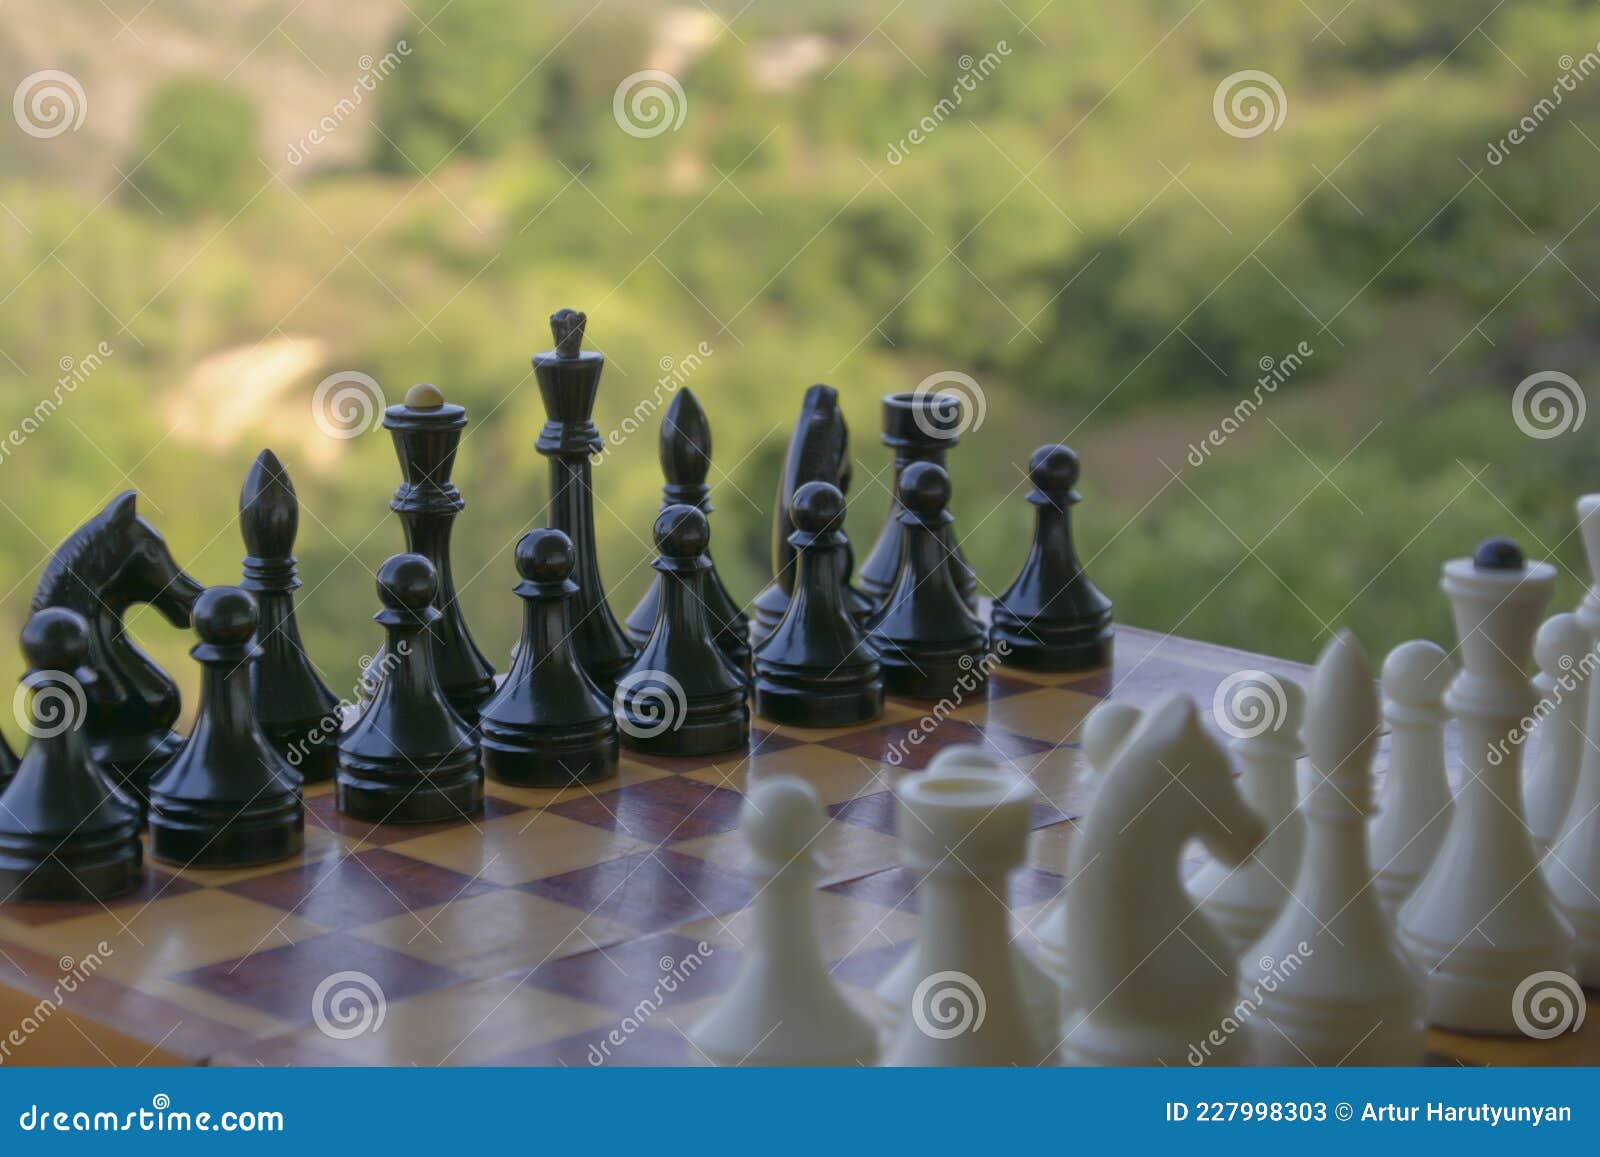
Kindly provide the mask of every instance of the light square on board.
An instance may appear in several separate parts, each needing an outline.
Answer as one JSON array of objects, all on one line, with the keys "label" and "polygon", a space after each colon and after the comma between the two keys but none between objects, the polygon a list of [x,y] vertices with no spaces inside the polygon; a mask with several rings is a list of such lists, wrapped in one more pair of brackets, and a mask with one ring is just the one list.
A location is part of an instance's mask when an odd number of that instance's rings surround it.
[{"label": "light square on board", "polygon": [[481,837],[466,838],[459,832],[438,833],[390,846],[392,851],[500,885],[514,886],[648,849],[653,845],[620,832],[551,814],[527,811],[484,823]]}]

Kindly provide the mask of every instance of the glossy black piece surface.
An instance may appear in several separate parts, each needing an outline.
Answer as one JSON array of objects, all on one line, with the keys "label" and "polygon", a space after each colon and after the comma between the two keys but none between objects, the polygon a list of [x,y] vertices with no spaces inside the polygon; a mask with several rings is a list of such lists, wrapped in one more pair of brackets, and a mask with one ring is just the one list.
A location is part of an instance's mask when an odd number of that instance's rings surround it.
[{"label": "glossy black piece surface", "polygon": [[299,776],[273,748],[256,721],[250,691],[250,666],[260,655],[252,640],[259,621],[253,596],[240,588],[221,586],[206,590],[195,605],[193,619],[199,642],[190,652],[202,667],[200,702],[192,732],[179,752],[150,783],[150,852],[154,859],[182,866],[234,868],[282,859],[299,851],[303,843],[304,818]]},{"label": "glossy black piece surface", "polygon": [[[662,423],[659,447],[661,466],[666,482],[663,488],[663,509],[676,503],[694,506],[709,517],[713,510],[706,478],[711,464],[711,434],[705,412],[691,391],[682,386],[669,404]],[[735,665],[748,675],[750,662],[749,623],[744,613],[726,589],[713,563],[706,573],[702,586],[707,615],[717,644]],[[625,623],[627,635],[635,647],[642,647],[655,627],[663,579],[658,573]]]},{"label": "glossy black piece surface", "polygon": [[843,534],[844,498],[838,487],[826,482],[809,482],[794,493],[787,519],[794,528],[789,541],[796,551],[794,592],[782,620],[755,652],[753,694],[755,712],[773,722],[810,727],[841,727],[874,719],[882,714],[884,688],[878,654],[849,610],[839,557],[849,546]]},{"label": "glossy black piece surface", "polygon": [[383,608],[373,617],[385,630],[386,670],[370,706],[340,738],[336,798],[339,811],[364,822],[397,824],[440,822],[470,817],[482,810],[483,774],[477,737],[444,698],[433,662],[431,626],[441,618],[434,604],[439,585],[433,565],[421,554],[409,553],[393,556],[378,569],[377,590]]},{"label": "glossy black piece surface", "polygon": [[985,625],[969,610],[960,589],[949,530],[952,518],[947,509],[952,488],[944,468],[926,461],[912,463],[901,473],[896,494],[899,510],[895,517],[901,525],[900,561],[894,581],[880,611],[870,620],[868,638],[880,654],[885,688],[889,694],[922,699],[964,698],[986,683],[988,639]]},{"label": "glossy black piece surface", "polygon": [[1519,571],[1525,568],[1525,558],[1519,545],[1512,539],[1500,537],[1486,539],[1477,548],[1474,555],[1474,569],[1489,571]]},{"label": "glossy black piece surface", "polygon": [[603,693],[610,695],[622,673],[632,665],[635,652],[610,608],[599,569],[594,520],[591,457],[605,445],[591,417],[605,360],[601,353],[581,348],[587,320],[583,313],[563,308],[549,318],[556,349],[535,354],[532,360],[547,418],[534,448],[550,460],[550,523],[571,538],[577,553],[573,579],[578,588],[573,607],[575,649],[583,667]]},{"label": "glossy black piece surface", "polygon": [[172,728],[181,711],[177,684],[126,635],[122,615],[135,604],[151,604],[173,627],[188,629],[192,606],[204,588],[177,565],[162,538],[136,511],[136,493],[130,489],[66,538],[46,565],[31,603],[30,613],[57,606],[76,610],[89,624],[89,652],[86,664],[97,676],[85,689],[88,698],[84,733],[92,756],[105,773],[143,806],[149,781],[184,741]]},{"label": "glossy black piece surface", "polygon": [[614,710],[624,746],[655,755],[701,755],[744,749],[748,743],[750,717],[745,676],[725,655],[714,639],[705,606],[704,583],[712,565],[706,555],[710,536],[707,518],[692,505],[671,505],[660,512],[652,531],[659,556],[654,565],[662,585],[656,623],[635,662],[616,687]]},{"label": "glossy black piece surface", "polygon": [[240,530],[247,550],[240,587],[254,595],[259,617],[253,642],[260,653],[249,669],[251,700],[259,726],[275,750],[309,783],[332,779],[337,765],[336,739],[340,723],[339,700],[322,680],[306,653],[295,614],[293,593],[300,585],[293,549],[298,528],[299,502],[286,470],[270,449],[263,449],[243,482],[239,503]]},{"label": "glossy black piece surface", "polygon": [[572,541],[558,529],[539,529],[523,535],[515,550],[516,567],[522,580],[514,591],[524,602],[524,621],[515,661],[496,694],[485,705],[478,721],[483,764],[488,776],[500,782],[525,786],[560,787],[606,779],[617,773],[619,735],[609,699],[595,687],[578,662],[573,646],[570,605],[578,589],[570,578],[576,560]]},{"label": "glossy black piece surface", "polygon": [[137,888],[142,872],[139,805],[117,790],[92,758],[84,738],[85,691],[97,676],[86,664],[89,654],[89,623],[77,612],[64,608],[49,608],[34,613],[21,633],[22,650],[30,671],[22,681],[29,694],[26,724],[32,738],[13,778],[0,798],[0,901],[62,901],[105,900]]},{"label": "glossy black piece surface", "polygon": [[1071,671],[1096,668],[1110,664],[1112,645],[1112,603],[1086,576],[1074,548],[1070,519],[1071,507],[1081,499],[1075,489],[1080,467],[1075,453],[1063,445],[1048,445],[1037,449],[1030,459],[1029,476],[1033,488],[1026,498],[1036,507],[1036,527],[1029,555],[1015,581],[994,601],[991,642],[1003,663],[1038,670]]},{"label": "glossy black piece surface", "polygon": [[0,733],[0,792],[4,789],[16,772],[18,764],[18,758],[11,748],[4,735]]}]

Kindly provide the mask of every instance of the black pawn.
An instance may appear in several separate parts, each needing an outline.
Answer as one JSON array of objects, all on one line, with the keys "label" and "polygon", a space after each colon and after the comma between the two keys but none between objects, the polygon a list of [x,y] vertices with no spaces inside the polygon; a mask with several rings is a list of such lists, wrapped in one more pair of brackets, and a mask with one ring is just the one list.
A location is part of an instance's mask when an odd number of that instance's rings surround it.
[{"label": "black pawn", "polygon": [[285,469],[270,449],[262,450],[244,481],[239,504],[240,529],[248,554],[244,560],[241,587],[255,596],[259,619],[254,640],[260,655],[250,667],[250,693],[258,724],[275,750],[289,762],[307,783],[326,781],[334,777],[337,764],[336,740],[341,720],[339,700],[320,678],[306,654],[295,614],[293,593],[300,585],[293,549],[298,527],[299,507],[296,492]]},{"label": "black pawn", "polygon": [[625,746],[650,754],[674,756],[704,755],[746,748],[750,719],[744,675],[724,655],[713,638],[705,607],[704,582],[711,565],[706,555],[710,534],[706,516],[690,505],[671,505],[660,513],[652,530],[659,557],[653,565],[661,577],[662,588],[656,624],[634,664],[618,683],[613,707]]},{"label": "black pawn", "polygon": [[878,654],[849,610],[839,557],[849,546],[841,529],[845,506],[842,492],[829,482],[811,482],[795,491],[788,516],[794,528],[790,540],[796,551],[794,590],[784,617],[753,656],[755,712],[776,723],[810,727],[843,727],[875,719],[882,713],[884,688]]},{"label": "black pawn", "polygon": [[29,671],[22,683],[31,693],[28,726],[32,739],[0,801],[0,901],[50,901],[105,900],[138,887],[142,868],[139,806],[116,789],[90,755],[81,730],[86,712],[83,687],[96,677],[86,665],[89,649],[89,629],[85,618],[66,608],[48,608],[32,615],[20,636]]},{"label": "black pawn", "polygon": [[254,598],[239,588],[223,586],[207,589],[193,607],[193,624],[200,641],[190,652],[203,668],[200,700],[194,726],[182,749],[150,784],[150,855],[163,862],[206,868],[236,868],[285,858],[299,851],[303,843],[304,818],[299,776],[273,749],[256,721],[249,690],[249,668],[260,652],[251,642],[258,620]]},{"label": "black pawn", "polygon": [[515,550],[516,567],[523,580],[514,590],[524,601],[524,620],[516,659],[496,694],[481,710],[479,725],[484,769],[491,779],[520,786],[559,787],[605,779],[617,773],[619,735],[610,702],[580,667],[572,645],[570,604],[578,589],[570,577],[576,560],[572,541],[558,529],[538,529],[523,535]]},{"label": "black pawn", "polygon": [[1017,578],[994,602],[991,637],[996,651],[1007,664],[1039,670],[1074,671],[1097,668],[1110,664],[1112,644],[1112,602],[1092,584],[1081,566],[1072,540],[1070,508],[1081,499],[1075,489],[1080,467],[1075,452],[1062,445],[1047,445],[1036,450],[1029,461],[1029,477],[1033,487],[1026,499],[1036,507],[1036,528],[1030,552]]},{"label": "black pawn", "polygon": [[399,554],[384,562],[377,575],[377,591],[384,608],[373,617],[385,630],[385,671],[371,706],[340,738],[336,807],[347,816],[369,823],[426,823],[463,819],[482,810],[483,774],[476,737],[443,696],[434,665],[432,625],[440,620],[440,612],[433,604],[439,585],[433,565],[420,554]]},{"label": "black pawn", "polygon": [[[713,509],[705,481],[711,462],[711,436],[705,412],[687,386],[677,392],[664,415],[659,444],[660,460],[666,483],[663,488],[663,508],[677,504],[692,505],[709,516]],[[750,662],[749,623],[742,609],[734,602],[713,564],[704,577],[703,588],[707,615],[719,646],[734,665],[748,674]],[[658,574],[624,625],[629,638],[637,648],[644,645],[654,628],[663,580]]]}]

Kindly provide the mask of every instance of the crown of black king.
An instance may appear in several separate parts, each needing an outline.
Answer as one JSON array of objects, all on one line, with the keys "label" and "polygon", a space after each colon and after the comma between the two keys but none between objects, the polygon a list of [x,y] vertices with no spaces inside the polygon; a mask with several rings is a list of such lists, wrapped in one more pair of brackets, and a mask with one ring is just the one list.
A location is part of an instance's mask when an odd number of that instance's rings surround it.
[{"label": "crown of black king", "polygon": [[551,315],[550,321],[555,349],[535,354],[532,361],[547,417],[535,447],[541,454],[586,457],[601,450],[604,443],[591,418],[604,362],[602,353],[581,349],[587,316],[574,310],[562,309]]}]

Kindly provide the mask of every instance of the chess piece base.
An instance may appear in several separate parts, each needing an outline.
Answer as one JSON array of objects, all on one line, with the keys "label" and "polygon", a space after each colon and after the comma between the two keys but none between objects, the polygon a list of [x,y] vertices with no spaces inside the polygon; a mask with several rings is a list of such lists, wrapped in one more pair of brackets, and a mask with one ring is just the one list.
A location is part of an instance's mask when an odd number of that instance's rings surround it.
[{"label": "chess piece base", "polygon": [[630,719],[619,709],[617,716],[622,746],[645,754],[663,756],[699,756],[743,749],[749,744],[750,712],[741,691],[735,704],[721,709],[711,710],[691,704],[677,724],[653,734],[660,725],[660,719]]},{"label": "chess piece base", "polygon": [[312,720],[262,729],[270,745],[300,776],[304,783],[311,784],[330,781],[336,776],[338,761],[337,730],[330,731],[325,728],[323,718],[319,717]]},{"label": "chess piece base", "polygon": [[986,685],[988,674],[981,662],[986,652],[985,640],[980,638],[972,645],[932,650],[922,649],[910,654],[882,639],[873,639],[879,650],[885,694],[907,698],[936,700],[974,693]]},{"label": "chess piece base", "polygon": [[276,861],[292,856],[303,848],[304,814],[299,797],[292,797],[278,807],[245,811],[212,805],[200,807],[163,799],[158,795],[152,802],[149,823],[151,857],[158,861],[183,867],[210,868],[235,868]]},{"label": "chess piece base", "polygon": [[1534,973],[1557,971],[1572,975],[1577,971],[1571,941],[1488,953],[1472,951],[1468,945],[1440,944],[1420,939],[1401,926],[1400,944],[1424,972],[1427,1023],[1434,1027],[1462,1033],[1502,1036],[1522,1036],[1513,997],[1519,984]]},{"label": "chess piece base", "polygon": [[[1211,1045],[1209,1037],[1232,1012],[1232,1003],[1216,1007],[1214,1016],[1195,1016],[1180,1022],[1129,1024],[1115,1024],[1109,1018],[1079,1010],[1070,1011],[1064,1021],[1063,1040],[1059,1050],[1060,1064],[1071,1067],[1169,1066],[1173,1067],[1246,1065],[1251,1061],[1251,1043],[1245,1031],[1234,1032],[1219,1045]],[[1202,1051],[1196,1045],[1203,1045],[1210,1051]]]},{"label": "chess piece base", "polygon": [[138,804],[142,814],[148,810],[149,785],[155,776],[183,747],[184,737],[170,730],[163,735],[155,736],[123,737],[110,740],[90,740],[90,754],[110,781]]},{"label": "chess piece base", "polygon": [[344,758],[340,763],[336,786],[336,805],[340,813],[360,821],[375,824],[414,824],[447,822],[472,817],[483,810],[483,773],[476,747],[461,757],[436,761],[418,761],[418,766],[433,768],[425,776],[406,763],[400,770]]},{"label": "chess piece base", "polygon": [[998,653],[1004,645],[1003,662],[1008,665],[1032,670],[1053,671],[1085,671],[1109,666],[1112,659],[1113,630],[1109,622],[1065,629],[1026,623],[1012,618],[996,606],[991,644]]},{"label": "chess piece base", "polygon": [[755,713],[773,723],[815,728],[844,727],[876,719],[884,712],[884,689],[881,680],[834,682],[780,676],[770,669],[763,671],[758,668],[753,684],[753,701]]},{"label": "chess piece base", "polygon": [[1277,1000],[1244,1026],[1251,1042],[1250,1064],[1282,1067],[1321,1066],[1414,1066],[1422,1064],[1427,1053],[1426,1031],[1415,1001],[1376,1001],[1370,1004],[1330,1004],[1314,1007]]},{"label": "chess piece base", "polygon": [[80,833],[65,840],[52,836],[11,836],[0,840],[0,893],[10,902],[77,902],[109,899],[135,890],[141,882],[143,853],[135,823],[86,838]]},{"label": "chess piece base", "polygon": [[605,720],[589,734],[548,737],[529,732],[503,730],[484,720],[481,733],[482,760],[487,777],[498,782],[516,786],[557,788],[606,780],[617,774],[619,752],[618,738],[609,720]]}]

